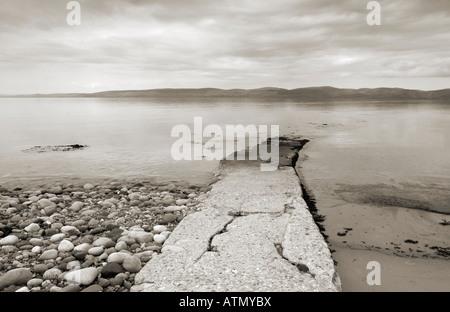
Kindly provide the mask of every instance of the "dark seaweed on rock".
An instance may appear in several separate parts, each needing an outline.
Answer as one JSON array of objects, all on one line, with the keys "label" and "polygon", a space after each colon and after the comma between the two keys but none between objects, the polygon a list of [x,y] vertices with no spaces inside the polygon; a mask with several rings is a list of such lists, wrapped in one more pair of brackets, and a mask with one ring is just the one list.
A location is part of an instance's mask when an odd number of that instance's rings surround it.
[{"label": "dark seaweed on rock", "polygon": [[79,150],[83,149],[89,146],[85,145],[77,144],[72,144],[74,145],[66,145],[46,146],[36,146],[29,149],[23,150],[23,152],[28,153],[35,153],[54,152],[63,152]]}]

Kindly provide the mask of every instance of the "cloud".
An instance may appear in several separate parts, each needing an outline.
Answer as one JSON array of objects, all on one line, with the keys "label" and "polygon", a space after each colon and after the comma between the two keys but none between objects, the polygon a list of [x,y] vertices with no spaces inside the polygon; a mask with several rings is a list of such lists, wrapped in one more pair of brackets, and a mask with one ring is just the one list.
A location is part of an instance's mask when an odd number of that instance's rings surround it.
[{"label": "cloud", "polygon": [[[346,87],[408,86],[432,89],[447,86],[450,81],[449,65],[450,45],[450,3],[446,0],[381,0],[382,26],[368,26],[366,22],[366,1],[358,0],[333,1],[329,0],[280,0],[276,1],[236,0],[211,1],[207,0],[169,0],[159,1],[121,0],[80,0],[82,11],[82,26],[69,26],[66,22],[66,1],[58,0],[3,0],[0,9],[0,69],[2,73],[0,93],[61,92],[87,92],[109,89],[176,87],[189,87],[254,88],[267,85],[291,88],[313,85],[332,85]],[[409,78],[408,82],[401,82],[402,77]]]}]

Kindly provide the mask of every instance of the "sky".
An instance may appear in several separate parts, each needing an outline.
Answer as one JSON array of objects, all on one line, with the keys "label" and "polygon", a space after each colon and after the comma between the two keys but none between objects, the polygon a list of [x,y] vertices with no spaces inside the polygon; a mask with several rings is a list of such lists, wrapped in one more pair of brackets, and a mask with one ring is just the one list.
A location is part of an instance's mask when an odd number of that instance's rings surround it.
[{"label": "sky", "polygon": [[381,25],[370,26],[367,22],[369,0],[134,0],[79,0],[81,11],[80,25],[68,25],[66,16],[72,11],[67,9],[68,0],[2,0],[0,4],[0,94],[60,93],[81,92],[86,93],[110,90],[133,90],[163,88],[195,88],[212,87],[221,89],[275,87],[290,89],[314,86],[332,86],[342,88],[361,88],[394,87],[427,90],[450,88],[450,0],[380,0]]}]

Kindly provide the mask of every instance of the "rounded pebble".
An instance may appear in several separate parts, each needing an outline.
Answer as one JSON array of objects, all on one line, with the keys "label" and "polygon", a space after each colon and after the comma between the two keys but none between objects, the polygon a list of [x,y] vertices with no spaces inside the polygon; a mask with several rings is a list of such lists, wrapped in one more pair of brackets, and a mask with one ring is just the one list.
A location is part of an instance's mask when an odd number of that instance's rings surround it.
[{"label": "rounded pebble", "polygon": [[162,225],[156,225],[155,227],[154,225],[153,231],[158,234],[162,232],[167,231],[167,230],[166,226]]},{"label": "rounded pebble", "polygon": [[15,245],[19,240],[20,239],[16,236],[14,235],[10,235],[6,237],[5,237],[0,240],[0,246],[13,245]]},{"label": "rounded pebble", "polygon": [[104,248],[102,247],[93,247],[88,250],[88,254],[95,256],[98,256],[102,254],[104,250]]},{"label": "rounded pebble", "polygon": [[52,249],[50,250],[44,251],[39,258],[39,260],[47,260],[56,259],[58,255],[58,251],[56,249]]},{"label": "rounded pebble", "polygon": [[97,278],[98,274],[98,270],[96,268],[88,267],[90,268],[86,268],[78,270],[68,272],[64,277],[66,281],[70,284],[79,284],[84,285],[86,286],[91,284]]},{"label": "rounded pebble", "polygon": [[18,268],[9,271],[0,277],[0,290],[1,290],[9,286],[14,285],[20,286],[25,285],[31,278],[32,280],[32,274],[30,270],[26,268]]},{"label": "rounded pebble", "polygon": [[58,242],[64,239],[67,236],[63,233],[59,233],[52,235],[50,238],[50,242]]},{"label": "rounded pebble", "polygon": [[51,268],[44,272],[43,277],[46,280],[50,280],[57,279],[60,274],[62,273],[61,270],[60,270],[56,268]]},{"label": "rounded pebble", "polygon": [[165,242],[166,238],[164,235],[158,234],[153,237],[154,241],[160,244],[163,244]]},{"label": "rounded pebble", "polygon": [[125,258],[122,264],[122,267],[127,271],[131,273],[136,273],[140,271],[141,269],[142,268],[140,259],[136,256],[129,256]]},{"label": "rounded pebble", "polygon": [[110,254],[107,259],[108,264],[109,263],[113,263],[111,262],[122,264],[125,259],[125,258],[129,256],[129,254],[124,252],[116,252],[111,254]]},{"label": "rounded pebble", "polygon": [[36,253],[34,254],[40,253],[42,248],[39,246],[34,246],[31,250],[31,252]]},{"label": "rounded pebble", "polygon": [[118,274],[124,272],[124,268],[119,264],[114,262],[106,264],[102,269],[101,274],[101,276],[104,278],[112,278],[116,276]]},{"label": "rounded pebble", "polygon": [[73,250],[75,252],[86,252],[91,248],[90,244],[86,243],[82,243],[82,244],[75,246]]},{"label": "rounded pebble", "polygon": [[124,250],[126,250],[128,246],[126,242],[122,241],[120,241],[115,245],[114,249],[115,247],[115,250],[119,251]]},{"label": "rounded pebble", "polygon": [[100,237],[91,244],[95,247],[102,247],[106,248],[113,247],[115,246],[115,242],[110,238],[106,237]]},{"label": "rounded pebble", "polygon": [[27,283],[27,287],[31,288],[39,286],[43,283],[44,280],[40,278],[34,278],[30,280]]},{"label": "rounded pebble", "polygon": [[28,232],[35,232],[40,230],[40,228],[39,224],[35,223],[32,223],[23,229]]},{"label": "rounded pebble", "polygon": [[61,252],[69,252],[73,250],[74,248],[74,247],[73,243],[65,239],[61,241],[58,246],[58,251]]},{"label": "rounded pebble", "polygon": [[89,183],[88,183],[86,184],[85,184],[83,188],[86,190],[90,190],[94,188],[94,185],[93,185]]}]

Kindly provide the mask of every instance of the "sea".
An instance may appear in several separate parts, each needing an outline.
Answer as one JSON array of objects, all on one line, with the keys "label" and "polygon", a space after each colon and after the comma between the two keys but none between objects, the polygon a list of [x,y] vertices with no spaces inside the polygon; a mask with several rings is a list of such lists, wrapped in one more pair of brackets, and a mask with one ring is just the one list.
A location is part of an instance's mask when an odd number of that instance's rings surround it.
[{"label": "sea", "polygon": [[[110,178],[147,178],[194,183],[210,183],[219,164],[219,160],[175,160],[172,154],[172,147],[179,137],[171,133],[175,126],[185,125],[194,132],[194,119],[201,117],[203,128],[214,124],[225,130],[227,125],[278,126],[280,135],[308,139],[305,157],[301,160],[305,182],[318,197],[336,195],[347,200],[404,207],[434,211],[446,214],[450,214],[450,103],[424,101],[410,102],[314,102],[310,103],[204,99],[196,100],[157,100],[145,98],[0,98],[0,184],[15,181],[58,179],[64,182],[79,178],[95,179]],[[88,146],[83,149],[67,152],[28,153],[24,151],[37,146],[51,146],[79,144]]]}]

